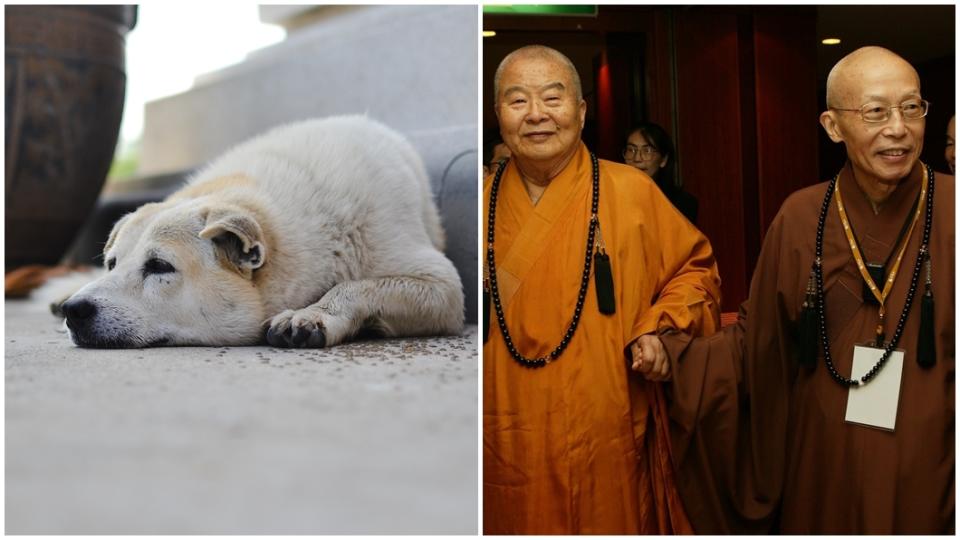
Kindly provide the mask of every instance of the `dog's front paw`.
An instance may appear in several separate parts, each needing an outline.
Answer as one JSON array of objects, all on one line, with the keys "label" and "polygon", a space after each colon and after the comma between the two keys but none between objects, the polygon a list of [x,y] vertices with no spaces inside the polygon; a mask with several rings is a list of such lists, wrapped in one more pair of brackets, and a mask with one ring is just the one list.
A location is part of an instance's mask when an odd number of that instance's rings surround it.
[{"label": "dog's front paw", "polygon": [[266,339],[269,344],[275,347],[292,348],[321,348],[327,346],[326,332],[320,315],[312,310],[305,309],[297,311],[287,310],[272,318],[269,322],[266,332]]}]

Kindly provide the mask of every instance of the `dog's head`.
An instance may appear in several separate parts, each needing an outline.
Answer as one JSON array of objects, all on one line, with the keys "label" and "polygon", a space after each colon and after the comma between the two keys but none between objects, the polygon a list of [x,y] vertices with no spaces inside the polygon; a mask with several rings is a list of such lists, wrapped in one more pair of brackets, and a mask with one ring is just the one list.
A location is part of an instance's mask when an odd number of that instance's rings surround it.
[{"label": "dog's head", "polygon": [[268,254],[262,229],[254,214],[238,206],[199,200],[178,203],[169,202],[149,204],[122,218],[115,225],[104,248],[104,261],[108,272],[70,297],[62,306],[71,338],[76,345],[85,347],[134,348],[161,345],[241,345],[255,343],[260,337],[264,311],[253,276],[266,262]]}]

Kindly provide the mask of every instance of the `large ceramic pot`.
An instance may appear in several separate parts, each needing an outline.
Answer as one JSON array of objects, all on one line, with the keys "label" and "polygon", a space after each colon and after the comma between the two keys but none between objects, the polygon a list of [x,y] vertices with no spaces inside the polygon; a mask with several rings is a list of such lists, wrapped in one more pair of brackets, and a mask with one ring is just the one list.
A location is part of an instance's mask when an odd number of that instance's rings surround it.
[{"label": "large ceramic pot", "polygon": [[8,6],[5,10],[6,89],[5,162],[6,204],[6,270],[28,263],[53,264],[58,262],[90,213],[107,175],[118,138],[125,91],[124,53],[126,32],[135,25],[136,6]]}]

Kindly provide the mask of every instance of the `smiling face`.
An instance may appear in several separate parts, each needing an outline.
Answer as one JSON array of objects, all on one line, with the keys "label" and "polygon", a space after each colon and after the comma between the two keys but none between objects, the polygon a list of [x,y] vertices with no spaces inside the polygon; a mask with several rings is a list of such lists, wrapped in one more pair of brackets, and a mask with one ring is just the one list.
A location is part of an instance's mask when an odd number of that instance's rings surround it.
[{"label": "smiling face", "polygon": [[899,108],[892,110],[890,118],[886,122],[868,123],[863,121],[859,112],[833,110],[838,109],[860,109],[865,106],[883,108],[900,105],[906,101],[921,99],[919,78],[912,66],[895,54],[880,48],[869,48],[856,51],[839,63],[828,80],[828,110],[821,115],[821,122],[832,140],[844,143],[858,182],[887,188],[894,187],[909,174],[918,160],[922,149],[926,118],[905,119]]},{"label": "smiling face", "polygon": [[502,137],[521,169],[533,169],[558,173],[577,150],[585,119],[586,104],[577,94],[570,68],[560,59],[545,55],[518,55],[503,66],[499,81],[497,101],[495,109],[499,121]]},{"label": "smiling face", "polygon": [[261,323],[265,317],[259,295],[249,278],[228,263],[223,251],[235,248],[201,236],[208,223],[204,211],[195,207],[170,207],[162,203],[145,206],[118,222],[106,246],[104,258],[108,273],[77,292],[62,306],[71,338],[76,345],[86,347],[133,348],[161,345],[238,345],[255,343],[261,336]]}]

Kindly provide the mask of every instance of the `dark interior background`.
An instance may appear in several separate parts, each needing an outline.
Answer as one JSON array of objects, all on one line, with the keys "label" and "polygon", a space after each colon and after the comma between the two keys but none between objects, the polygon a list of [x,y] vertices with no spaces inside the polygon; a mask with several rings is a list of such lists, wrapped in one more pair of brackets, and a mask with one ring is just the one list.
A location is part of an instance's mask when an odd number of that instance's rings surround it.
[{"label": "dark interior background", "polygon": [[[483,42],[483,116],[485,149],[500,135],[493,109],[492,78],[498,64],[507,53],[526,44],[543,44],[559,50],[572,59],[581,77],[588,108],[584,141],[601,158],[619,161],[626,129],[640,120],[660,123],[675,139],[678,181],[700,201],[698,225],[712,241],[723,281],[723,311],[734,311],[745,298],[764,232],[788,194],[831,177],[844,162],[844,150],[825,136],[817,118],[823,109],[826,75],[838,59],[863,45],[881,45],[908,59],[920,73],[923,94],[932,104],[927,120],[923,160],[942,172],[948,170],[943,155],[946,126],[955,109],[955,6],[598,6],[584,15],[484,14],[484,30],[497,32]],[[841,45],[821,45],[825,37],[840,37]]]}]

